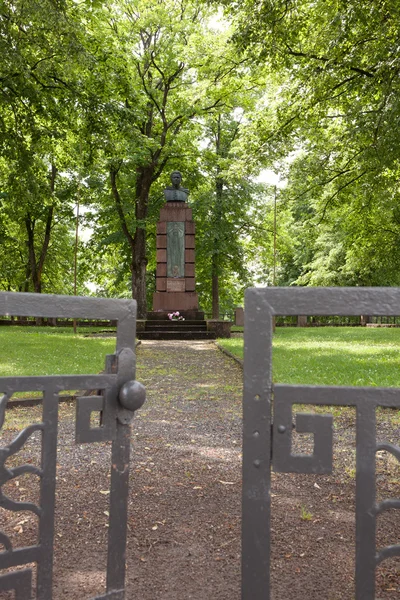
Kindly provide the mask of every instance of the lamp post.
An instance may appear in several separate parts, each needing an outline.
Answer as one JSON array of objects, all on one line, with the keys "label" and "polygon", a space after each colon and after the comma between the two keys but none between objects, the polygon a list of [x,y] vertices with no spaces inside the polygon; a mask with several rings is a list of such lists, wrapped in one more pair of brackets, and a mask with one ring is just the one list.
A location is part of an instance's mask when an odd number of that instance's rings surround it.
[{"label": "lamp post", "polygon": [[276,262],[277,248],[276,241],[277,217],[277,187],[275,184],[274,189],[274,210],[273,233],[273,286],[277,285],[276,284]]},{"label": "lamp post", "polygon": [[[78,295],[77,294],[77,263],[78,243],[79,221],[79,199],[80,201],[79,195],[80,189],[78,184],[77,198],[76,211],[75,234],[74,262],[74,296]],[[74,317],[73,324],[73,329],[75,335],[77,331],[77,321]]]},{"label": "lamp post", "polygon": [[[276,243],[277,215],[277,187],[275,184],[274,189],[274,209],[273,232],[273,276],[272,283],[275,288],[276,285],[276,263],[277,247]],[[276,318],[274,315],[272,322],[273,333],[275,332],[276,322]]]}]

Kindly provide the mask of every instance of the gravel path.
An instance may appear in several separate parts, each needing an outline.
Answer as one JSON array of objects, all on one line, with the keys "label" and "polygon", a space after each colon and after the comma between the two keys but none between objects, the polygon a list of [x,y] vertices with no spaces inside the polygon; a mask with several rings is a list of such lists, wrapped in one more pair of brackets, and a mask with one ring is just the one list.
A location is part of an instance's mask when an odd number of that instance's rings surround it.
[{"label": "gravel path", "polygon": [[[240,600],[241,423],[242,369],[238,364],[222,353],[210,342],[145,342],[137,348],[138,379],[147,386],[147,401],[135,418],[132,430],[132,452],[127,561],[127,600]],[[335,418],[335,449],[336,469],[332,476],[273,474],[272,507],[272,562],[273,600],[353,600],[354,540],[354,415]],[[60,405],[54,597],[60,600],[83,600],[103,592],[108,512],[109,463],[109,444],[74,445],[74,405]],[[379,599],[400,599],[399,562],[392,560],[378,573]],[[19,542],[30,543],[36,527],[31,518],[19,525],[27,513],[14,513],[5,528]],[[399,488],[399,472],[390,462],[382,460],[382,494],[392,496]],[[378,534],[382,544],[399,542],[400,522],[382,518]],[[37,492],[27,478],[22,478],[18,489],[7,490],[15,498],[34,499]],[[38,456],[37,439],[32,439],[24,450],[34,463]],[[5,526],[5,516],[0,512],[0,526]],[[30,419],[40,412],[30,408]]]}]

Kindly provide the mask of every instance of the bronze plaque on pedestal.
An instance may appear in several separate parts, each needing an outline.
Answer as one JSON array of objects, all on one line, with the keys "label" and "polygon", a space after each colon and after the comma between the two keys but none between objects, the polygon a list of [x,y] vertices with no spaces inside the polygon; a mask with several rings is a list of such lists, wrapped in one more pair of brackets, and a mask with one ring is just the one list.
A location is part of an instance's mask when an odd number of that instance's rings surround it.
[{"label": "bronze plaque on pedestal", "polygon": [[[184,276],[185,252],[185,222],[168,222],[167,225],[166,246],[167,250],[167,276],[171,278],[180,278]],[[164,236],[157,236],[158,238]]]},{"label": "bronze plaque on pedestal", "polygon": [[185,290],[185,279],[183,278],[167,278],[167,292],[184,292]]}]

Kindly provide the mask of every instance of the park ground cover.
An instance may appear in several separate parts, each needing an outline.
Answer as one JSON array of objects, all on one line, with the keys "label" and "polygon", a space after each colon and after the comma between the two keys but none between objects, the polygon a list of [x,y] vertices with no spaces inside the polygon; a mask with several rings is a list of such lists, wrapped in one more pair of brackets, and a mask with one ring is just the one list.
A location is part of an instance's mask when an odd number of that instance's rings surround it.
[{"label": "park ground cover", "polygon": [[14,326],[2,326],[0,330],[0,376],[9,376],[24,375],[28,376],[41,375],[74,374],[97,373],[104,368],[104,355],[115,351],[115,339],[91,336],[99,330],[92,328],[80,328],[75,336],[71,328],[32,327]]},{"label": "park ground cover", "polygon": [[[196,600],[240,600],[240,529],[242,368],[207,342],[143,342],[137,349],[137,378],[147,386],[147,402],[135,417],[132,429],[132,450],[127,557],[127,597],[145,600],[186,598]],[[332,475],[308,475],[272,473],[272,574],[273,596],[276,600],[309,599],[354,600],[354,553],[355,417],[353,409],[345,409],[334,414],[334,471]],[[54,599],[59,600],[80,600],[103,593],[109,505],[110,449],[108,442],[76,445],[74,439],[75,406],[73,402],[60,404],[57,470]],[[15,547],[32,543],[36,533],[36,519],[29,513],[10,513],[0,510],[0,528],[10,535]],[[377,490],[379,499],[398,496],[400,477],[399,463],[389,453],[381,452],[377,460]],[[380,564],[377,575],[377,599],[390,600],[400,597],[399,560],[393,559]],[[10,442],[21,428],[41,420],[41,406],[13,408],[1,434],[2,441]],[[37,501],[38,483],[32,475],[26,475],[6,484],[4,492],[17,500]],[[377,535],[379,547],[395,543],[400,537],[400,522],[389,512],[380,516]],[[393,411],[386,410],[377,415],[377,438],[398,443],[400,424]],[[32,437],[14,460],[40,465],[40,438]],[[112,351],[116,340],[92,338],[92,342],[107,341],[106,352]],[[67,344],[74,335],[70,332],[63,339]]]},{"label": "park ground cover", "polygon": [[[72,374],[92,374],[99,373],[104,367],[105,355],[115,352],[115,338],[105,337],[97,337],[96,333],[100,330],[93,328],[79,328],[76,336],[71,328],[2,326],[0,330],[0,376],[26,376]],[[14,394],[18,397],[34,397],[38,393],[32,392]]]},{"label": "park ground cover", "polygon": [[[276,328],[273,340],[273,374],[274,382],[292,384],[400,387],[400,329],[390,328],[318,327],[320,328]],[[217,341],[221,346],[242,360],[244,342],[242,336]]]},{"label": "park ground cover", "polygon": [[[277,328],[273,340],[273,369],[274,381],[278,383],[301,384],[377,386],[400,387],[400,328],[321,327],[317,328]],[[75,336],[71,328],[28,327],[0,327],[0,376],[99,373],[104,367],[104,356],[115,351],[115,338],[93,336],[99,331],[92,328],[81,328]],[[243,359],[243,337],[218,340],[220,345],[238,357]]]}]

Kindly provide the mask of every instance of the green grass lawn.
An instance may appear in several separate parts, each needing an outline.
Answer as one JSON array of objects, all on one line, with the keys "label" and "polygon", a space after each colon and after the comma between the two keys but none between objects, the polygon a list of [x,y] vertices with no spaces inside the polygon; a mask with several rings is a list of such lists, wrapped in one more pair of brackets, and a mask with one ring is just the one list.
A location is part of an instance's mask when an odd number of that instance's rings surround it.
[{"label": "green grass lawn", "polygon": [[2,326],[0,330],[0,376],[11,376],[22,375],[26,376],[43,375],[76,374],[97,374],[104,368],[105,355],[115,352],[116,338],[85,337],[85,333],[97,331],[93,329],[79,329],[75,336],[71,328]]},{"label": "green grass lawn", "polygon": [[[318,328],[277,328],[273,343],[273,370],[275,382],[286,383],[400,387],[400,329],[370,328],[322,327]],[[104,356],[115,351],[115,338],[84,337],[87,330],[81,329],[75,337],[71,328],[0,327],[0,376],[99,373],[104,367]],[[225,348],[243,358],[243,338],[232,338],[218,341]]]},{"label": "green grass lawn", "polygon": [[[321,328],[277,328],[273,339],[273,377],[275,383],[301,384],[400,387],[400,328],[319,327]],[[243,359],[243,338],[219,339],[219,344],[237,356]]]}]

